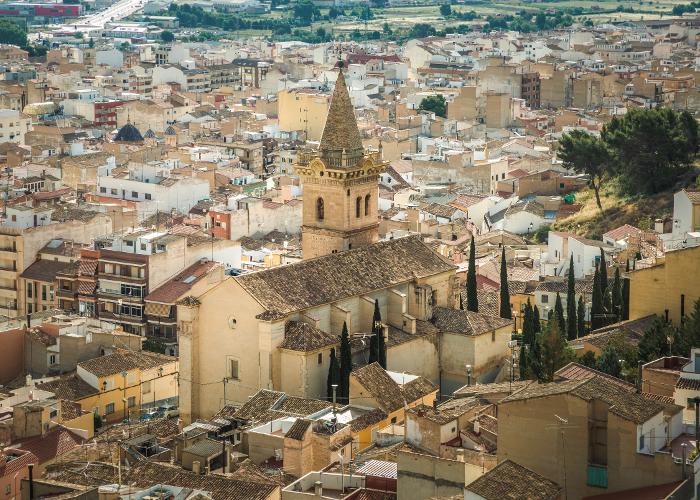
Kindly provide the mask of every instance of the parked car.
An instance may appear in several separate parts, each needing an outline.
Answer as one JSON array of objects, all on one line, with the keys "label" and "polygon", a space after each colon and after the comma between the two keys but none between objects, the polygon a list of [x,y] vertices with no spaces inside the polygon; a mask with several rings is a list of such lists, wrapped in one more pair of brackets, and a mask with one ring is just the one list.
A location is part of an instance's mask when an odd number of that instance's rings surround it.
[{"label": "parked car", "polygon": [[179,416],[179,408],[176,406],[162,406],[158,408],[158,412],[162,414],[165,418],[175,417]]}]

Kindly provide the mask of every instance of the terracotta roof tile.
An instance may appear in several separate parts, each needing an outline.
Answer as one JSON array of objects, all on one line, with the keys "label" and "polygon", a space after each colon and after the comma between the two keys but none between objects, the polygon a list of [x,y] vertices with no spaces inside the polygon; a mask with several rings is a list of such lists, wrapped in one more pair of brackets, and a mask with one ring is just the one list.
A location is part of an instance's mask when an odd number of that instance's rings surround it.
[{"label": "terracotta roof tile", "polygon": [[77,447],[81,445],[84,440],[79,436],[63,426],[58,426],[46,433],[46,434],[21,441],[12,445],[18,448],[31,452],[36,456],[41,464],[59,457]]},{"label": "terracotta roof tile", "polygon": [[196,263],[190,266],[146,296],[144,300],[147,302],[156,302],[166,304],[173,304],[184,295],[188,293],[193,286],[211,271],[215,267],[219,265],[215,262],[204,260]]},{"label": "terracotta roof tile", "polygon": [[124,371],[140,368],[141,369],[148,369],[170,363],[175,362],[176,358],[171,357],[151,352],[139,351],[131,351],[123,349],[117,349],[115,352],[86,361],[79,363],[78,366],[98,377],[118,374]]},{"label": "terracotta roof tile", "polygon": [[414,279],[452,270],[455,265],[433,252],[417,235],[388,241],[380,242],[363,248],[341,252],[240,276],[233,278],[269,311],[285,314],[336,301],[346,297],[362,295],[374,290],[387,288]]},{"label": "terracotta roof tile", "polygon": [[304,436],[311,425],[311,421],[306,419],[298,418],[290,428],[285,435],[285,438],[288,438],[299,441],[303,440]]},{"label": "terracotta roof tile", "polygon": [[19,276],[22,278],[44,282],[54,282],[57,274],[65,270],[71,266],[71,263],[67,262],[56,261],[45,259],[39,259],[32,264]]},{"label": "terracotta roof tile", "polygon": [[512,320],[502,318],[483,313],[439,307],[435,307],[433,313],[433,322],[438,329],[444,332],[448,332],[469,335],[482,335],[503,327],[512,325]]},{"label": "terracotta roof tile", "polygon": [[279,348],[302,352],[308,352],[320,349],[335,345],[339,343],[339,338],[333,335],[306,323],[294,321],[289,321],[285,326],[285,334],[284,339]]},{"label": "terracotta roof tile", "polygon": [[406,384],[402,387],[394,381],[391,377],[378,363],[375,362],[353,370],[351,374],[376,402],[384,412],[389,413],[401,408],[406,404],[410,404],[435,391],[437,387],[425,378],[419,377]]},{"label": "terracotta roof tile", "polygon": [[494,468],[465,487],[466,491],[473,493],[487,500],[505,500],[509,499],[540,500],[559,499],[562,489],[558,484],[510,460],[505,460]]}]

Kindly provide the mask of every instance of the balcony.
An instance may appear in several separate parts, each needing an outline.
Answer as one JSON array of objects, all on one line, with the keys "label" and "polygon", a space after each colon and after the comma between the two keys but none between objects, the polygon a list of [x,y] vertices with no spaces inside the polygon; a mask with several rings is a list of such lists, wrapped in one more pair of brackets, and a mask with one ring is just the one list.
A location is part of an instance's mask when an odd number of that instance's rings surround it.
[{"label": "balcony", "polygon": [[146,278],[136,277],[129,275],[124,275],[108,273],[100,271],[99,274],[99,278],[116,282],[129,283],[146,284]]},{"label": "balcony", "polygon": [[57,291],[57,297],[60,298],[72,300],[75,296],[76,295],[76,291],[71,289],[61,289],[60,287]]},{"label": "balcony", "polygon": [[606,466],[590,464],[587,467],[587,485],[602,488],[608,488],[608,471]]},{"label": "balcony", "polygon": [[114,300],[116,301],[121,300],[125,303],[135,303],[139,304],[143,302],[143,297],[134,295],[124,295],[115,291],[111,291],[98,289],[97,292],[98,298],[103,298],[107,300]]}]

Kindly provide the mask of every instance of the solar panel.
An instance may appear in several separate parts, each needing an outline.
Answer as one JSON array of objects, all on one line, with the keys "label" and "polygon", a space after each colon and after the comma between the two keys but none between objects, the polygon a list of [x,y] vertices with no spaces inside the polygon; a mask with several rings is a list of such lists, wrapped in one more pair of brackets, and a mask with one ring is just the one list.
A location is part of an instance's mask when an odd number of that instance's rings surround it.
[{"label": "solar panel", "polygon": [[190,275],[192,276],[189,276],[183,280],[182,281],[187,284],[191,284],[196,278],[194,275]]}]

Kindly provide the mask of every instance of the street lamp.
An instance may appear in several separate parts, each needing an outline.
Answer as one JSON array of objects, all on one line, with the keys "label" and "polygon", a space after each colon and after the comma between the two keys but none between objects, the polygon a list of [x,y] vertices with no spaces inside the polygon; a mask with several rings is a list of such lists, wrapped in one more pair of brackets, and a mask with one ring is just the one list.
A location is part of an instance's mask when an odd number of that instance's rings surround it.
[{"label": "street lamp", "polygon": [[467,364],[466,366],[467,378],[467,386],[470,386],[471,384],[472,365],[471,364]]}]

